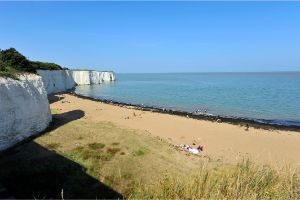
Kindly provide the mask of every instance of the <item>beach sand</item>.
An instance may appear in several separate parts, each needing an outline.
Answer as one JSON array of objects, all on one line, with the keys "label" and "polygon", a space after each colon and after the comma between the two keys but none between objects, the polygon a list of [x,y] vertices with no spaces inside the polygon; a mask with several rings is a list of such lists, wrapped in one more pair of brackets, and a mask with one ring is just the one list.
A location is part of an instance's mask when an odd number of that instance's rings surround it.
[{"label": "beach sand", "polygon": [[[187,144],[195,146],[201,144],[205,145],[203,155],[213,160],[231,163],[234,163],[244,158],[249,158],[255,161],[268,164],[280,166],[290,164],[296,166],[300,166],[300,133],[290,131],[257,129],[250,127],[249,130],[245,130],[245,127],[224,123],[220,123],[202,120],[198,120],[180,116],[137,110],[132,107],[118,106],[90,100],[74,96],[67,93],[65,94],[53,95],[49,97],[51,103],[50,106],[52,110],[58,110],[63,113],[75,110],[82,110],[85,114],[81,120],[86,120],[98,122],[102,121],[111,122],[121,127],[145,131],[154,136],[157,136],[168,141],[174,145]],[[61,97],[59,101],[57,97]]]}]

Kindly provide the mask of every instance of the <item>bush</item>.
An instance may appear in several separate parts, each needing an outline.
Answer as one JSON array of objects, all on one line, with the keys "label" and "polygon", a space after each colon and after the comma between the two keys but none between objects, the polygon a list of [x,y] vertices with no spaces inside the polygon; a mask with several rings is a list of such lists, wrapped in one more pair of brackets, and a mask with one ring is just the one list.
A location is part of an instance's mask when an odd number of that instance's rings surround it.
[{"label": "bush", "polygon": [[64,69],[60,66],[54,63],[50,63],[44,62],[34,61],[36,62],[31,62],[31,64],[35,70],[39,69],[46,70],[60,70]]},{"label": "bush", "polygon": [[0,71],[5,71],[5,66],[4,62],[0,60]]},{"label": "bush", "polygon": [[66,69],[68,68],[63,68],[57,64],[37,61],[31,61],[29,60],[15,49],[14,48],[10,48],[5,50],[0,50],[0,76],[10,77],[15,78],[17,73],[21,72],[25,72],[36,73],[36,70],[40,69],[45,70],[59,70]]},{"label": "bush", "polygon": [[5,65],[8,67],[14,68],[18,70],[25,71],[32,71],[31,67],[30,62],[26,57],[21,54],[13,48],[8,48],[10,49],[2,50],[0,53],[0,59],[3,63]]}]

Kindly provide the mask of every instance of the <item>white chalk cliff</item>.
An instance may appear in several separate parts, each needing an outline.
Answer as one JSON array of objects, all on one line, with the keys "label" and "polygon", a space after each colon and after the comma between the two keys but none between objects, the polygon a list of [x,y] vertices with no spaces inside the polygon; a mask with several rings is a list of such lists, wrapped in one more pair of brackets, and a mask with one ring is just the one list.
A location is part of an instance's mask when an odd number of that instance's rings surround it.
[{"label": "white chalk cliff", "polygon": [[41,132],[47,128],[52,119],[47,94],[59,92],[74,88],[76,85],[91,84],[99,84],[106,81],[115,81],[115,74],[112,72],[105,72],[82,70],[55,70],[51,71],[47,70],[38,70],[37,72],[40,76],[33,74],[24,74],[19,77],[20,80],[16,80],[9,78],[0,77],[0,151],[4,150],[33,135]]},{"label": "white chalk cliff", "polygon": [[78,85],[101,84],[102,82],[111,81],[115,81],[116,79],[114,72],[104,71],[99,71],[79,70],[37,70],[37,73],[41,76],[44,83],[45,88],[48,94],[53,93],[65,91],[73,88],[77,85]]},{"label": "white chalk cliff", "polygon": [[[52,119],[47,96],[47,93],[43,84],[41,77],[33,74],[21,75],[19,80],[14,80],[10,78],[6,78],[0,77],[0,151],[8,148],[30,136],[38,133],[47,128]],[[56,80],[60,82],[64,80]]]}]

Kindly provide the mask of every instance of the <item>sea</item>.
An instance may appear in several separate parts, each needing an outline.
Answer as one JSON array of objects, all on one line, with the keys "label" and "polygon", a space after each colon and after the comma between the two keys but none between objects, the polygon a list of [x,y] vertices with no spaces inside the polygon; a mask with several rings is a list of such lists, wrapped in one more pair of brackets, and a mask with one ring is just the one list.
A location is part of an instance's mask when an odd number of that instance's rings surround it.
[{"label": "sea", "polygon": [[97,85],[80,85],[75,88],[75,93],[97,99],[102,99],[115,101],[137,105],[149,106],[157,108],[162,108],[188,112],[194,112],[206,115],[210,115],[237,118],[250,119],[265,123],[285,125],[291,125],[300,126],[300,72],[267,72],[265,73],[164,73],[116,74],[116,82],[109,82]]}]

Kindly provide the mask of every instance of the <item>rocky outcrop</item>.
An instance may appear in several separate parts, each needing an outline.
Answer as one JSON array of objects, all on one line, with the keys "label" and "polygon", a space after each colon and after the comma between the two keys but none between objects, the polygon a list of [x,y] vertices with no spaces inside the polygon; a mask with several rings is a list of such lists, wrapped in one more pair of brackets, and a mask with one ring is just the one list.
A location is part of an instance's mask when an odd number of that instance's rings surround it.
[{"label": "rocky outcrop", "polygon": [[114,72],[104,71],[105,72],[101,72],[100,80],[101,79],[103,81],[115,81],[116,79],[115,73]]},{"label": "rocky outcrop", "polygon": [[21,75],[19,80],[12,80],[14,79],[0,77],[0,151],[8,148],[28,137],[43,131],[48,126],[52,119],[46,91],[41,77],[33,74]]},{"label": "rocky outcrop", "polygon": [[74,71],[71,71],[73,79],[76,85],[90,85],[91,83],[91,71],[83,71],[78,70]]},{"label": "rocky outcrop", "polygon": [[41,76],[48,94],[53,93],[61,92],[70,89],[74,88],[76,85],[80,85],[99,84],[106,81],[115,81],[116,77],[114,72],[105,71],[103,72],[99,71],[79,70],[37,70],[37,73]]}]

